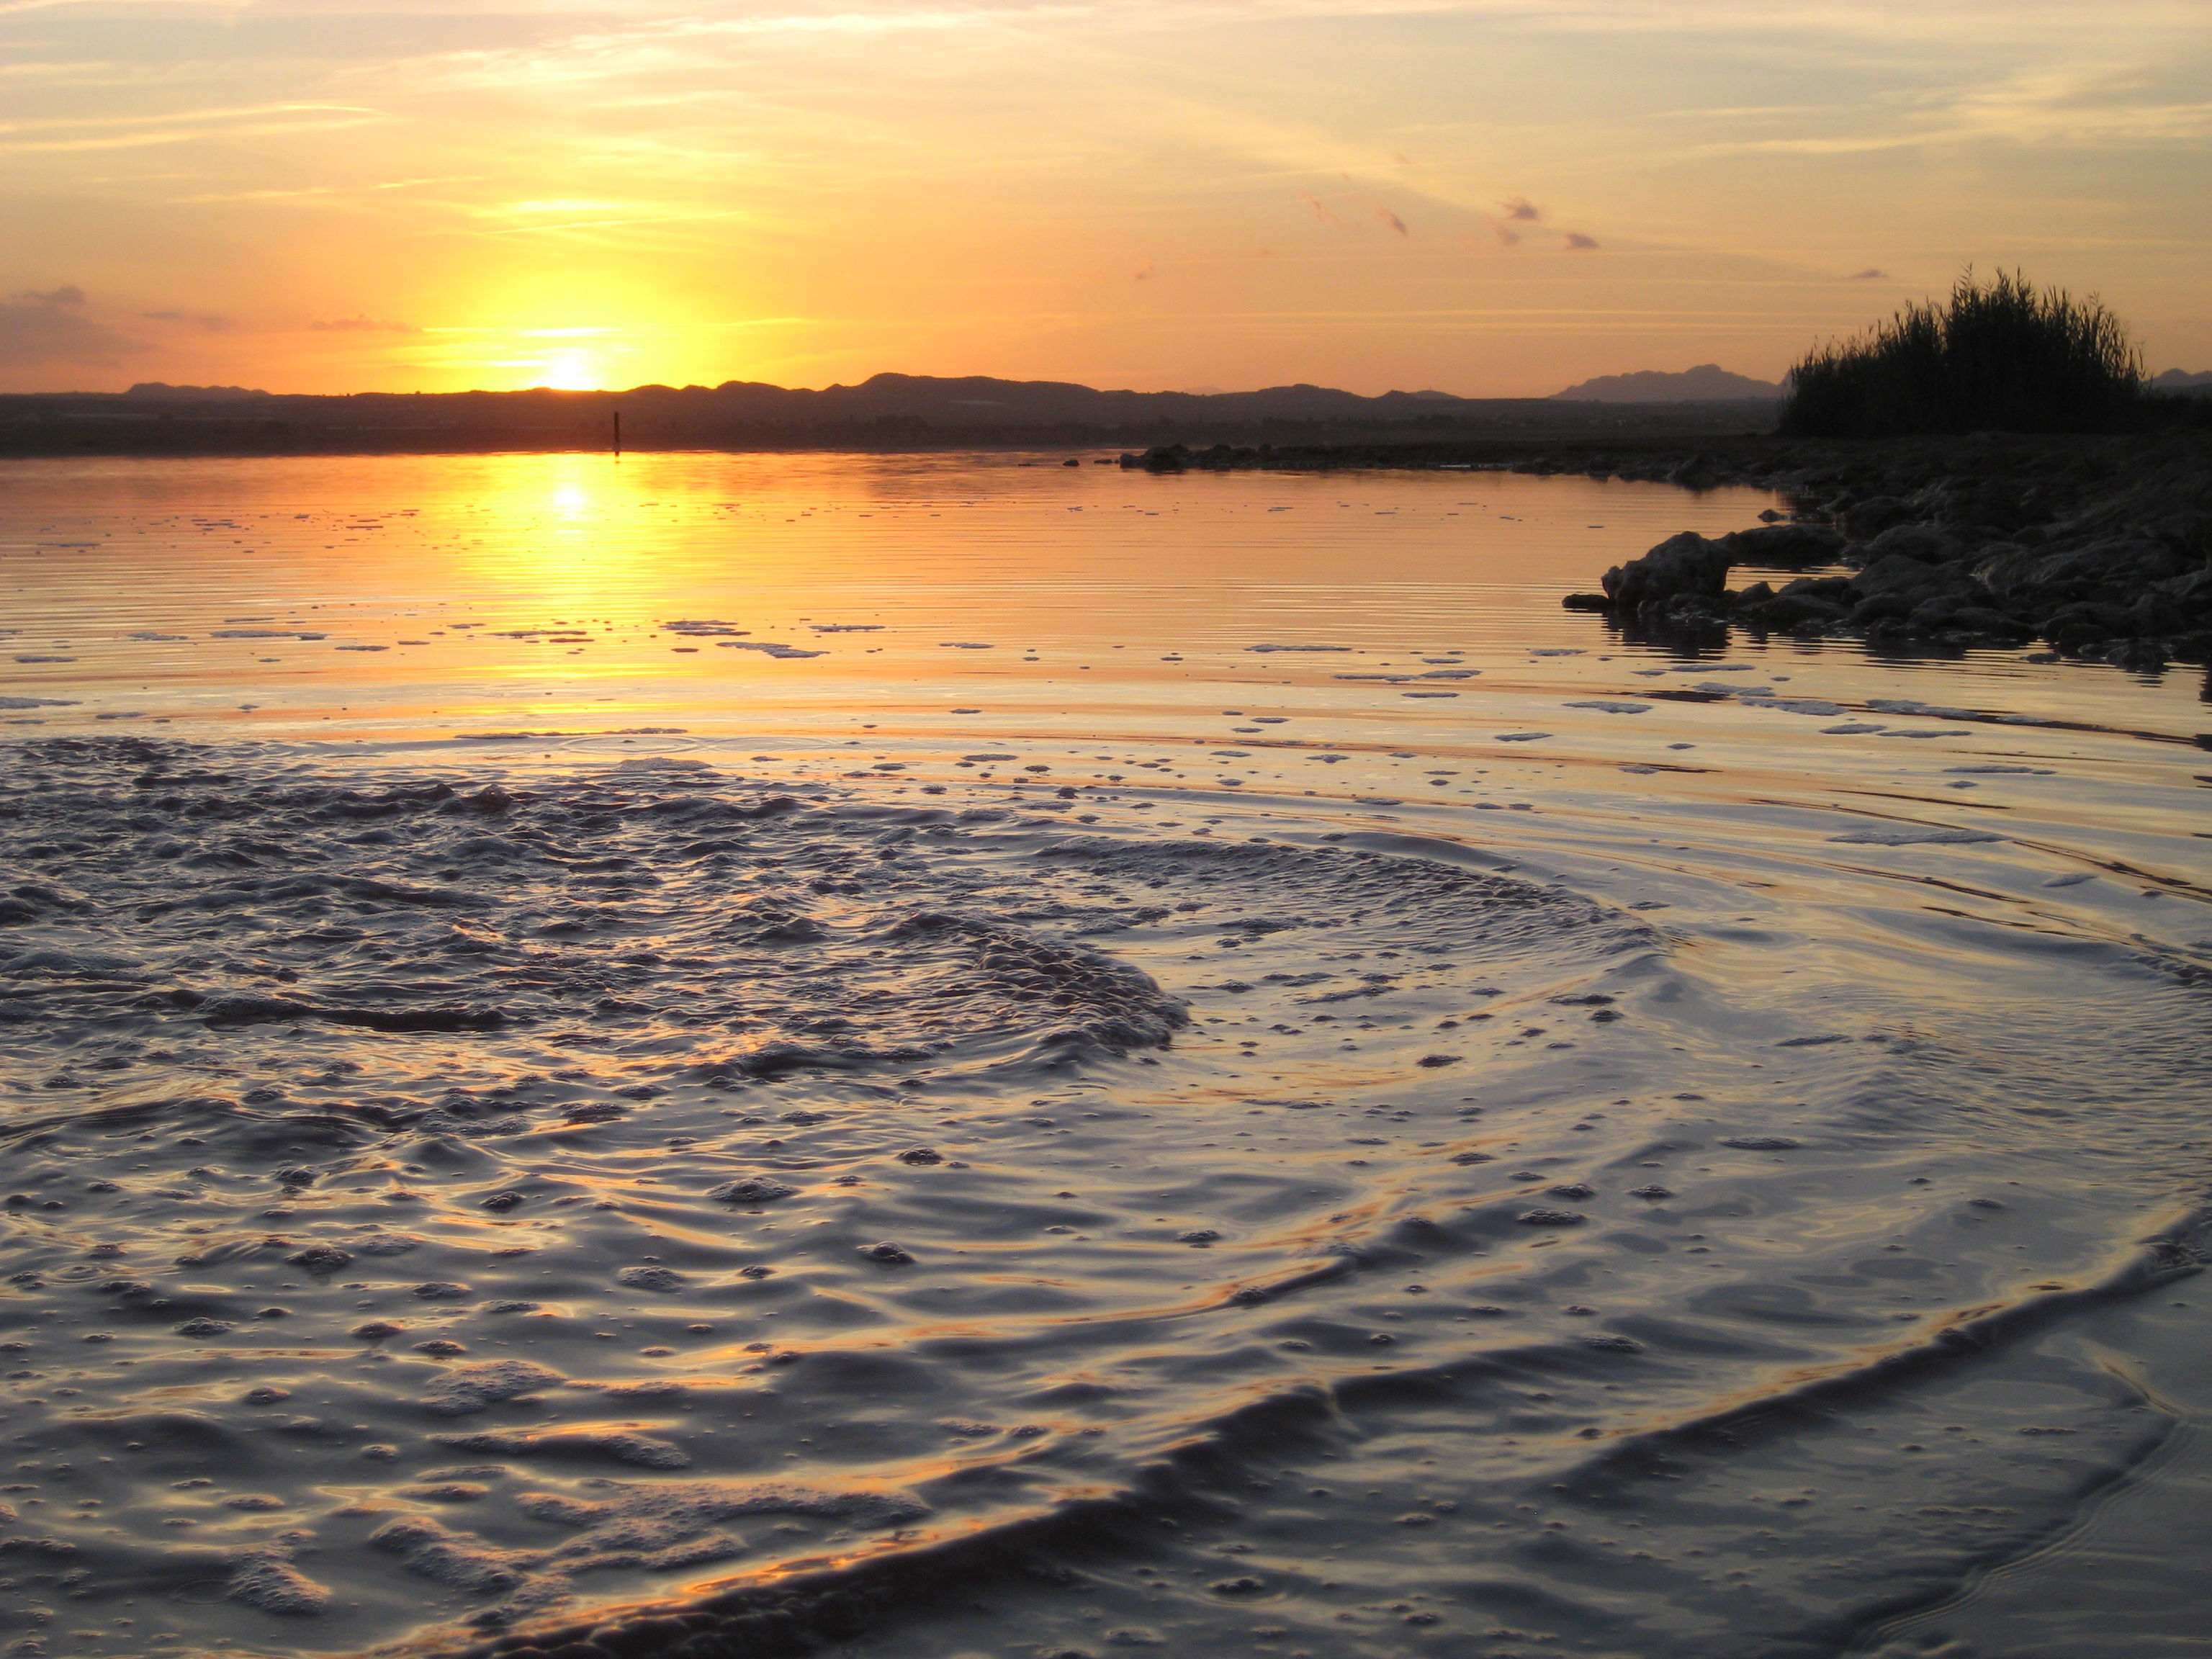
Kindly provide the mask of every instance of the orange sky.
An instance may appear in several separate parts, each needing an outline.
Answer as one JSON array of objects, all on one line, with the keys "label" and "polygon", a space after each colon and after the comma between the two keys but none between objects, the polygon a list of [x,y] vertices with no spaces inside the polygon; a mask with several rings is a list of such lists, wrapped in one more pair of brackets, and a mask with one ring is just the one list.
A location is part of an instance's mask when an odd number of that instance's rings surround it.
[{"label": "orange sky", "polygon": [[321,392],[763,380],[818,386],[885,370],[1060,379],[1143,389],[1320,382],[1364,392],[1433,387],[1472,395],[1544,394],[1593,374],[1705,362],[1771,378],[1814,337],[1857,327],[1978,262],[2100,293],[2135,324],[2152,367],[2212,368],[2212,8],[2195,0],[836,0],[700,4],[312,0],[234,5],[0,1],[0,389],[118,389],[141,379]]}]

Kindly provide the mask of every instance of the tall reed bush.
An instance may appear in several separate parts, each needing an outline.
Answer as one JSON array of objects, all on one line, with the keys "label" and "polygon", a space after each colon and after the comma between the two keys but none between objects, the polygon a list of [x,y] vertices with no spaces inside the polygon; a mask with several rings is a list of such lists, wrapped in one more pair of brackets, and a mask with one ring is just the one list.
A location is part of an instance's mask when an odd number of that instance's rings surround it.
[{"label": "tall reed bush", "polygon": [[2094,295],[2080,300],[2057,288],[2038,290],[2018,271],[1978,282],[1971,267],[1958,278],[1947,301],[1917,302],[1857,338],[1814,347],[1791,371],[1792,388],[1781,419],[1784,434],[1808,436],[1885,436],[1990,429],[2041,432],[2112,431],[2142,425],[2150,412],[2141,360],[2122,322]]}]

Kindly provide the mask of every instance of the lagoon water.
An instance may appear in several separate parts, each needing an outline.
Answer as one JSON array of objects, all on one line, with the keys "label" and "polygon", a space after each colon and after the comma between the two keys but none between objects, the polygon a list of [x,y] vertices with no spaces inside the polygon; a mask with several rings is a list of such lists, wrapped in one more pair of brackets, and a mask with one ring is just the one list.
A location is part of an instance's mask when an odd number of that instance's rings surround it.
[{"label": "lagoon water", "polygon": [[13,463],[0,476],[0,1170],[1,1642],[27,1656],[507,1651],[785,1653],[917,1659],[1171,1654],[2125,1659],[2200,1651],[2212,1343],[2203,1285],[2212,925],[2202,684],[2002,652],[1881,656],[1853,641],[1634,640],[1557,600],[1672,532],[1744,527],[1769,496],[1481,473],[1149,476],[1049,458],[636,455]]}]

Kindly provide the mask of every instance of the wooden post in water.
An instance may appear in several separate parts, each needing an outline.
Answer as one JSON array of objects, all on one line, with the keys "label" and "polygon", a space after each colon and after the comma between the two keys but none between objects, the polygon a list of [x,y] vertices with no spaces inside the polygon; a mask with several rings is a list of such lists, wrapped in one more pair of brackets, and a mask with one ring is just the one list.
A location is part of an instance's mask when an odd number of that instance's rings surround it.
[{"label": "wooden post in water", "polygon": [[612,453],[618,459],[622,452],[621,418],[619,410],[612,411]]}]

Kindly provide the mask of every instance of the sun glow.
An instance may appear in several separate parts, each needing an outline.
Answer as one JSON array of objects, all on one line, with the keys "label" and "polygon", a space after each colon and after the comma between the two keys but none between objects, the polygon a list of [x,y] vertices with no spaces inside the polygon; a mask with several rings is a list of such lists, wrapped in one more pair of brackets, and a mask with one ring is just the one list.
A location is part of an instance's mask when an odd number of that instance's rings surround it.
[{"label": "sun glow", "polygon": [[546,359],[539,384],[562,390],[594,390],[602,386],[602,378],[596,373],[597,364],[593,355],[586,351],[570,349],[556,353]]}]

